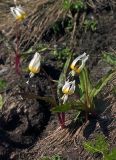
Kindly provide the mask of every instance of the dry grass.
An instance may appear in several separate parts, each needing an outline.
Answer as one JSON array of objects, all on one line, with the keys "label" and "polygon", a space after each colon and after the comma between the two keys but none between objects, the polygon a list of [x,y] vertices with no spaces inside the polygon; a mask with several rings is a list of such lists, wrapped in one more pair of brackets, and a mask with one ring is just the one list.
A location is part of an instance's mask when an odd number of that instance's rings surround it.
[{"label": "dry grass", "polygon": [[[9,28],[13,25],[14,19],[10,12],[10,7],[14,6],[13,0],[1,0],[0,3],[0,16],[1,14],[0,19],[0,30],[4,29],[4,27],[7,28]],[[32,10],[33,12],[36,7],[35,6],[41,5],[49,0],[41,0],[43,1],[39,0],[33,0],[35,1],[26,0],[19,0],[21,1],[17,1],[17,5],[19,5],[19,4],[23,6],[25,9],[28,15],[31,14]]]},{"label": "dry grass", "polygon": [[[24,0],[20,1],[20,3],[24,8],[26,11],[28,16],[24,23],[27,25],[22,25],[21,23],[21,27],[20,32],[21,30],[20,36],[21,34],[20,41],[20,46],[24,44],[26,42],[25,48],[24,49],[30,45],[30,44],[35,43],[41,39],[43,33],[53,24],[59,19],[64,17],[66,13],[67,12],[62,9],[62,0],[55,1],[55,0],[50,1],[48,0],[42,0],[29,1]],[[5,1],[0,2],[0,7],[1,9],[0,14],[2,15],[0,19],[0,30],[4,30],[5,27],[5,32],[7,37],[14,37],[15,32],[14,31],[14,23],[15,21],[13,17],[10,12],[10,7],[14,5],[13,2],[14,1]]]},{"label": "dry grass", "polygon": [[63,10],[61,6],[62,0],[57,1],[57,2],[53,0],[52,2],[47,1],[49,0],[45,0],[39,3],[39,1],[37,7],[31,14],[28,19],[27,26],[28,27],[22,30],[22,35],[20,39],[20,46],[26,42],[25,48],[24,49],[30,45],[32,43],[34,43],[34,46],[40,40],[44,32],[59,19],[65,16],[66,12]]}]

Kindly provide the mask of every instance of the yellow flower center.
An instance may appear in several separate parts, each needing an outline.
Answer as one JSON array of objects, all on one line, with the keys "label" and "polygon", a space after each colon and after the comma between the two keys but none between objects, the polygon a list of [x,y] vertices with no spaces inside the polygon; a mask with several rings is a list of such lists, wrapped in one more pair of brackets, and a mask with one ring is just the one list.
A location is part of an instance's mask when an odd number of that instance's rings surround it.
[{"label": "yellow flower center", "polygon": [[63,90],[63,93],[69,95],[73,94],[73,91],[69,88],[67,88]]},{"label": "yellow flower center", "polygon": [[75,71],[75,72],[79,74],[80,72],[81,71],[79,67],[75,65],[75,66],[71,64],[70,68]]},{"label": "yellow flower center", "polygon": [[26,18],[26,14],[24,13],[22,14],[17,16],[16,19],[16,20],[20,20],[21,21],[25,19]]},{"label": "yellow flower center", "polygon": [[65,88],[63,91],[64,94],[68,94],[69,92],[69,88]]},{"label": "yellow flower center", "polygon": [[33,73],[35,73],[33,74],[39,73],[40,69],[40,66],[39,68],[35,67],[29,66],[29,70]]}]

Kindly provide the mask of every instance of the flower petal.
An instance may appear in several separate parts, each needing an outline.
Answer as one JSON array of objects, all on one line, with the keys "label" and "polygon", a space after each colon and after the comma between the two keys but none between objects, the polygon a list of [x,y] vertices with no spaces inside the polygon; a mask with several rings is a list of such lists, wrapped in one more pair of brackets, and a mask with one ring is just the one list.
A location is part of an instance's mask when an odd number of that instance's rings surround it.
[{"label": "flower petal", "polygon": [[39,53],[37,52],[35,53],[33,58],[29,64],[29,68],[30,72],[34,73],[32,74],[39,73],[40,69],[41,57]]},{"label": "flower petal", "polygon": [[67,80],[62,88],[62,92],[65,94],[66,94],[70,95],[74,93],[75,89],[75,79],[74,81],[70,81],[69,83],[69,79],[68,82]]},{"label": "flower petal", "polygon": [[[86,55],[85,51],[83,54],[79,56],[72,62],[71,66],[70,66],[72,70],[73,70],[79,74],[85,65],[85,63],[87,60],[89,56],[90,55]],[[78,63],[76,62],[81,61],[81,65],[76,64]]]},{"label": "flower petal", "polygon": [[17,7],[12,7],[10,8],[11,12],[13,15],[17,20],[21,20],[25,19],[26,15],[26,14],[21,6],[15,6]]},{"label": "flower petal", "polygon": [[85,57],[86,57],[86,53],[84,52],[83,54],[79,56],[75,59],[74,60],[71,65],[74,66],[75,66],[75,65],[77,62]]}]

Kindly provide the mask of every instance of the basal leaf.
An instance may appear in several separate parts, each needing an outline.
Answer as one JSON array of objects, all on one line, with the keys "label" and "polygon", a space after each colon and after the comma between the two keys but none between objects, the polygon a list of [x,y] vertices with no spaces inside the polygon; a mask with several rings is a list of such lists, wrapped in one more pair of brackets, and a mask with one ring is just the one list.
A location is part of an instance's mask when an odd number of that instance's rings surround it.
[{"label": "basal leaf", "polygon": [[110,79],[111,81],[111,79],[115,74],[116,76],[116,71],[115,70],[111,70],[102,78],[101,79],[92,90],[90,94],[91,97],[95,97],[101,90],[108,82]]},{"label": "basal leaf", "polygon": [[75,101],[67,103],[54,107],[51,111],[54,112],[66,112],[73,109],[78,110],[82,110],[82,106],[83,104],[78,100],[76,101]]},{"label": "basal leaf", "polygon": [[61,112],[66,112],[72,109],[71,105],[66,103],[65,104],[54,107],[51,111],[54,112],[58,112],[56,113]]},{"label": "basal leaf", "polygon": [[89,76],[88,72],[86,67],[84,67],[84,68],[81,72],[79,76],[80,82],[80,87],[83,93],[85,92],[89,92],[87,93],[89,94],[92,88],[92,86]]},{"label": "basal leaf", "polygon": [[92,99],[93,98],[89,97],[89,95],[92,89],[92,85],[89,77],[88,72],[85,66],[84,68],[81,72],[79,76],[80,82],[79,88],[80,88],[84,97],[84,100],[86,104],[87,108],[91,108],[92,106]]}]

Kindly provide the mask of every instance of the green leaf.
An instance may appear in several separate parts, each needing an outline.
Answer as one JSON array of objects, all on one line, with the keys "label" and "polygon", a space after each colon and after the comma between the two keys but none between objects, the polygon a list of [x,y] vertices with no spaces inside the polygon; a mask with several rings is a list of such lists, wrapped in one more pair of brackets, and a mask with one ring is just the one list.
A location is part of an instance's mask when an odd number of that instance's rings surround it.
[{"label": "green leaf", "polygon": [[93,142],[88,142],[90,141],[86,142],[85,141],[84,146],[85,150],[89,151],[91,153],[100,153],[100,151],[95,148]]},{"label": "green leaf", "polygon": [[0,91],[4,90],[5,89],[7,84],[5,80],[0,79]]},{"label": "green leaf", "polygon": [[62,112],[66,112],[73,109],[78,110],[82,110],[83,103],[78,100],[77,101],[73,101],[68,103],[66,103],[55,107],[50,111],[59,113]]},{"label": "green leaf", "polygon": [[112,150],[109,154],[105,156],[104,160],[115,160],[116,158],[116,148],[112,149]]},{"label": "green leaf", "polygon": [[108,148],[109,150],[108,145],[108,143],[105,138],[105,136],[101,135],[97,135],[95,141],[95,148],[101,151],[102,154],[103,152],[104,156],[107,152],[108,154]]},{"label": "green leaf", "polygon": [[104,136],[102,135],[97,135],[95,140],[88,141],[84,143],[84,148],[91,153],[101,153],[103,156],[107,154],[108,152],[108,143],[106,141]]},{"label": "green leaf", "polygon": [[3,99],[0,93],[0,109],[2,109],[3,103]]},{"label": "green leaf", "polygon": [[94,20],[85,19],[84,24],[85,31],[89,30],[90,29],[93,31],[95,31],[97,26],[97,22],[98,21]]},{"label": "green leaf", "polygon": [[91,98],[92,97],[98,96],[97,95],[101,90],[108,82],[110,79],[111,81],[111,79],[116,73],[116,71],[115,70],[111,70],[102,78],[101,79],[92,90],[90,94]]},{"label": "green leaf", "polygon": [[65,104],[57,106],[51,109],[53,110],[50,111],[58,113],[62,112],[66,112],[72,109],[72,106],[70,104],[66,103]]},{"label": "green leaf", "polygon": [[112,65],[116,66],[116,55],[113,55],[110,53],[103,52],[102,56],[103,54],[103,60],[104,60],[111,65]]},{"label": "green leaf", "polygon": [[63,9],[68,10],[69,10],[71,6],[71,2],[68,0],[63,0]]},{"label": "green leaf", "polygon": [[80,91],[81,95],[81,98],[82,96],[86,105],[86,108],[90,108],[94,105],[92,104],[93,102],[93,98],[89,96],[90,93],[92,89],[92,85],[89,77],[88,72],[86,68],[87,67],[84,67],[79,76],[80,82],[79,88],[81,89],[81,93]]},{"label": "green leaf", "polygon": [[69,57],[68,57],[63,69],[60,75],[58,82],[57,89],[57,93],[59,99],[61,96],[61,89],[63,85],[65,82],[66,78],[66,74],[71,60],[72,54],[70,54]]},{"label": "green leaf", "polygon": [[80,87],[83,93],[85,93],[87,90],[88,94],[89,94],[92,88],[92,86],[88,72],[86,67],[84,67],[79,76],[80,82]]},{"label": "green leaf", "polygon": [[29,55],[30,54],[34,53],[33,52],[33,48],[32,47],[30,48],[25,52],[21,53],[22,58],[24,55],[24,57]]},{"label": "green leaf", "polygon": [[73,4],[73,8],[78,9],[79,10],[84,8],[84,2],[81,0],[79,0],[74,3]]}]

